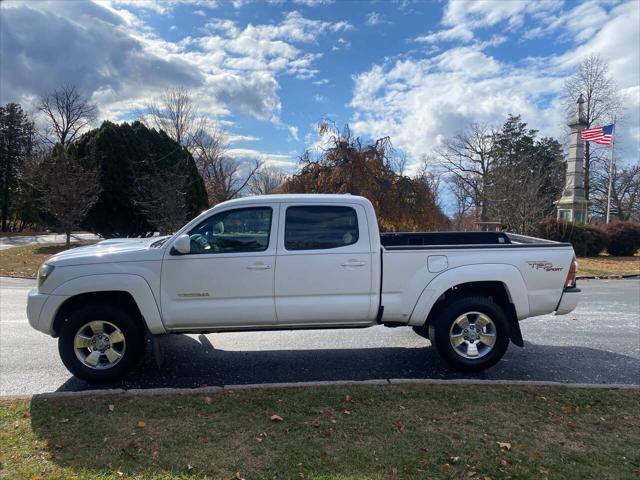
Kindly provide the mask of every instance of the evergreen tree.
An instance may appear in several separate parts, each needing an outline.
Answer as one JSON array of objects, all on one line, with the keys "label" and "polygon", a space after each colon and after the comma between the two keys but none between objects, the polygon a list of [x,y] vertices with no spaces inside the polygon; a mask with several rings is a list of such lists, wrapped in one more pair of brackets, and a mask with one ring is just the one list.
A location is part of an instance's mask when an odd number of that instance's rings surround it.
[{"label": "evergreen tree", "polygon": [[[101,193],[97,202],[88,213],[83,225],[87,229],[108,237],[117,236],[144,236],[160,230],[165,230],[166,226],[154,224],[148,209],[152,203],[149,197],[155,195],[166,197],[168,187],[176,202],[185,202],[183,223],[199,213],[208,206],[206,190],[190,153],[163,132],[148,128],[140,122],[116,124],[105,120],[102,126],[83,135],[70,149],[71,154],[80,157],[85,157],[93,150],[100,169]],[[163,182],[153,182],[160,175]],[[144,201],[140,201],[141,191],[145,196]]]},{"label": "evergreen tree", "polygon": [[8,230],[8,223],[14,211],[26,160],[31,155],[33,147],[33,124],[18,103],[9,103],[5,106],[0,106],[0,224],[3,232]]}]

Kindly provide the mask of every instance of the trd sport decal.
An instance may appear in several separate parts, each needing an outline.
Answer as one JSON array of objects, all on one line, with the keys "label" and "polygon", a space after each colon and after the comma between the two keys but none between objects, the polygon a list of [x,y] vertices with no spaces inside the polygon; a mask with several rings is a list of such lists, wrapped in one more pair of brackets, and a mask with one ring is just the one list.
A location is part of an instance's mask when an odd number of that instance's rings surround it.
[{"label": "trd sport decal", "polygon": [[555,267],[552,262],[546,261],[528,261],[527,263],[532,269],[537,270],[542,269],[548,272],[553,272],[562,271],[564,267]]}]

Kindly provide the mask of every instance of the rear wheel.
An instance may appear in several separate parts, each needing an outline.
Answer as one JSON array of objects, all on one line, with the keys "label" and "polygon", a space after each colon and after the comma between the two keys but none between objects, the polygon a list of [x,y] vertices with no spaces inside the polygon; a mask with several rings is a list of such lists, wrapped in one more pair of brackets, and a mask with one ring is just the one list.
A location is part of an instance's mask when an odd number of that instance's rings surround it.
[{"label": "rear wheel", "polygon": [[478,371],[486,369],[498,362],[507,350],[509,342],[509,326],[506,316],[501,307],[486,297],[480,297],[470,296],[461,298],[442,308],[434,322],[429,327],[429,337],[439,353],[446,362],[454,368],[469,371]]},{"label": "rear wheel", "polygon": [[81,308],[72,314],[62,327],[58,342],[59,354],[64,364],[73,375],[92,383],[109,382],[120,379],[130,371],[140,359],[144,350],[144,333],[131,316],[125,311],[106,305],[90,305]]}]

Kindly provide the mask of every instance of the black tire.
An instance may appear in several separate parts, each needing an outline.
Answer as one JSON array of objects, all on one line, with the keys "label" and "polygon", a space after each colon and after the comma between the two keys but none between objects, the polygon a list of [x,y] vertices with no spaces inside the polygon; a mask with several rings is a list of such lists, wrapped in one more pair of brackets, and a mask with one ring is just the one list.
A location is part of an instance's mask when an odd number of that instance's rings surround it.
[{"label": "black tire", "polygon": [[[98,304],[85,306],[72,313],[62,327],[59,335],[58,344],[59,355],[66,368],[75,376],[91,383],[109,383],[123,378],[140,360],[144,352],[144,343],[145,337],[144,332],[131,315],[125,311],[109,305]],[[118,328],[124,337],[125,342],[118,344],[122,351],[122,356],[113,365],[101,368],[93,368],[87,365],[78,357],[74,344],[76,334],[85,328],[88,323],[97,320],[103,321]],[[106,357],[101,357],[103,363],[108,363]]]},{"label": "black tire", "polygon": [[[467,296],[455,300],[441,308],[435,319],[429,327],[429,337],[439,354],[447,364],[457,370],[470,371],[479,371],[489,368],[499,361],[505,353],[509,345],[509,324],[506,316],[501,307],[488,298],[479,296]],[[478,312],[484,314],[492,321],[495,328],[495,340],[493,346],[488,352],[477,358],[466,358],[453,347],[450,340],[450,332],[456,319],[468,312]]]}]

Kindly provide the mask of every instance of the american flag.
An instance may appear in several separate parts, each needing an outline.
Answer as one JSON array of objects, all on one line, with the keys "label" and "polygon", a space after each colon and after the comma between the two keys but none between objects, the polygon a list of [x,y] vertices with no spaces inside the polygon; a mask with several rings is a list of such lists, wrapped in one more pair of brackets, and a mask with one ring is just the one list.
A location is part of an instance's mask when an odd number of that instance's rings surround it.
[{"label": "american flag", "polygon": [[614,128],[614,123],[609,125],[587,129],[582,129],[581,134],[582,140],[592,142],[603,145],[611,145],[612,143]]}]

